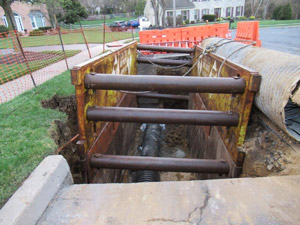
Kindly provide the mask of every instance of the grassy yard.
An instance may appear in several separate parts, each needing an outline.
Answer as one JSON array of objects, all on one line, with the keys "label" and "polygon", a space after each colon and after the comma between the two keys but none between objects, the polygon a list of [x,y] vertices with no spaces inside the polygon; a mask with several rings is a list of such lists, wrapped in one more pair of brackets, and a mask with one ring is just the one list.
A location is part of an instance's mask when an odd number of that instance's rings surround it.
[{"label": "grassy yard", "polygon": [[[135,19],[137,19],[137,17],[116,17],[111,19],[107,18],[106,18],[105,22],[107,26],[108,25],[114,22],[115,21],[127,21]],[[82,25],[96,25],[103,24],[104,22],[104,20],[95,20],[91,21],[83,20],[81,22]]]},{"label": "grassy yard", "polygon": [[44,157],[53,153],[57,147],[52,138],[50,132],[54,127],[53,120],[62,120],[66,119],[66,115],[56,110],[42,108],[40,101],[42,100],[49,99],[56,94],[63,96],[74,94],[74,88],[71,84],[70,77],[70,72],[68,71],[63,73],[32,90],[28,91],[8,102],[0,105],[0,134],[1,138],[0,147],[0,208],[4,203],[17,189],[24,180],[41,161]]},{"label": "grassy yard", "polygon": [[[42,36],[33,36],[21,37],[21,42],[23,47],[49,46],[54,45],[61,45],[60,40],[58,35],[46,35]],[[105,43],[121,40],[132,38],[132,32],[129,30],[125,32],[105,32]],[[62,34],[63,44],[85,44],[84,38],[81,32]],[[95,43],[103,43],[103,31],[98,29],[94,29],[92,30],[86,30],[84,31],[88,44]],[[0,38],[0,49],[13,48],[13,45],[10,39],[6,38]],[[138,37],[138,33],[134,33],[134,37]]]},{"label": "grassy yard", "polygon": [[[29,72],[25,63],[16,63],[12,64],[0,64],[0,84],[4,83],[22,76],[29,73]],[[62,51],[43,51],[40,53],[45,53],[55,55],[57,55],[49,59],[43,60],[32,61],[28,63],[31,70],[33,72],[54,63],[64,59],[64,55],[63,55]],[[81,51],[79,50],[67,50],[66,52],[66,56],[69,57],[73,56],[79,53]],[[0,60],[2,57],[6,57],[4,56],[0,56]]]},{"label": "grassy yard", "polygon": [[[260,20],[260,27],[273,27],[288,26],[299,25],[300,27],[300,20]],[[231,24],[231,27],[235,29],[236,27],[237,29],[237,23],[243,21],[235,21],[235,22]],[[229,21],[225,20],[218,22],[212,22],[208,24],[223,23],[229,23]],[[195,26],[204,25],[207,23],[199,23],[195,24],[189,24],[189,26]],[[252,21],[254,20],[250,20],[248,21]]]}]

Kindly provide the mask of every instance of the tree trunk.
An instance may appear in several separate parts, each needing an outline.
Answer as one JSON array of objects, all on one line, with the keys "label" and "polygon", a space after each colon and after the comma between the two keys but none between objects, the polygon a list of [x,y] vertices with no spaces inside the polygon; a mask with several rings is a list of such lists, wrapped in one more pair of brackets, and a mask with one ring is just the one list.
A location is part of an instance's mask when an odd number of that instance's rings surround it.
[{"label": "tree trunk", "polygon": [[265,0],[264,4],[263,13],[263,19],[266,19],[267,14],[270,4],[270,0]]},{"label": "tree trunk", "polygon": [[155,26],[159,26],[159,5],[157,1],[159,0],[151,0],[152,7],[154,11],[155,22]]},{"label": "tree trunk", "polygon": [[1,1],[1,6],[3,9],[5,13],[6,19],[8,24],[8,28],[13,30],[16,29],[17,29],[15,19],[13,13],[13,12],[10,5],[11,3],[11,1]]},{"label": "tree trunk", "polygon": [[165,0],[161,0],[159,1],[162,11],[162,27],[165,28],[166,24],[165,14],[166,12],[166,4]]}]

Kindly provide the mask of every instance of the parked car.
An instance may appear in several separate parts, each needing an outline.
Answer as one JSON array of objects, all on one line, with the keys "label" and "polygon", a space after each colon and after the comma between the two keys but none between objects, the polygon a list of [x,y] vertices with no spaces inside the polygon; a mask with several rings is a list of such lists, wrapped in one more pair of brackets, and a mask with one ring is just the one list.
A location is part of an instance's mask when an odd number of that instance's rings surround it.
[{"label": "parked car", "polygon": [[126,22],[124,21],[114,21],[110,26],[111,31],[127,31],[128,27]]},{"label": "parked car", "polygon": [[140,26],[139,27],[141,31],[150,27],[151,25],[150,21],[148,21],[146,17],[141,17],[139,20]]},{"label": "parked car", "polygon": [[128,25],[135,28],[139,26],[140,26],[140,24],[138,20],[130,20],[128,23]]}]

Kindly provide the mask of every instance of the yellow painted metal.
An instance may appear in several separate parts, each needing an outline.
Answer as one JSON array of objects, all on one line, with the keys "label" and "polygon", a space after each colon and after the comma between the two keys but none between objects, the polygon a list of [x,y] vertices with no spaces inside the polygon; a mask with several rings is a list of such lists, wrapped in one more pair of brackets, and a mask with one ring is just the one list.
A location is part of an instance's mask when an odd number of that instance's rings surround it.
[{"label": "yellow painted metal", "polygon": [[[238,147],[244,143],[248,123],[255,92],[258,91],[260,80],[258,73],[248,68],[238,64],[226,61],[222,67],[221,66],[225,59],[213,53],[206,55],[200,60],[199,59],[203,52],[202,48],[196,46],[194,61],[197,65],[193,69],[192,74],[193,76],[212,77],[230,77],[243,78],[246,82],[246,88],[244,94],[219,94],[207,93],[195,94],[200,96],[202,104],[195,104],[195,109],[204,109],[209,110],[230,111],[239,113],[239,125],[236,127],[216,127],[232,159],[238,164],[242,164],[244,154],[238,151]],[[210,127],[206,127],[206,133],[209,137]]]},{"label": "yellow painted metal", "polygon": [[84,153],[88,154],[91,150],[97,139],[100,133],[106,131],[103,129],[112,129],[116,130],[118,123],[96,122],[88,121],[86,118],[86,111],[89,106],[117,106],[126,98],[126,94],[120,92],[108,90],[90,90],[85,89],[84,84],[85,75],[92,72],[99,73],[114,74],[135,75],[136,73],[137,43],[135,42],[119,49],[115,52],[103,54],[75,67],[71,70],[72,78],[72,82],[76,89],[77,111],[79,134],[80,143],[84,143]]}]

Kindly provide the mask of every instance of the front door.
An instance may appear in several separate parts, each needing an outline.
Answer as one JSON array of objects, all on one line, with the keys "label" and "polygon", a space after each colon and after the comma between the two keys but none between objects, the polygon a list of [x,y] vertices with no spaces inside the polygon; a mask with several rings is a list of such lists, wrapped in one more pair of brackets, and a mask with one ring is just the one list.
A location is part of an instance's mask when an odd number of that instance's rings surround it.
[{"label": "front door", "polygon": [[24,29],[21,17],[18,15],[14,15],[15,20],[18,32],[19,31],[20,32],[24,32]]}]

